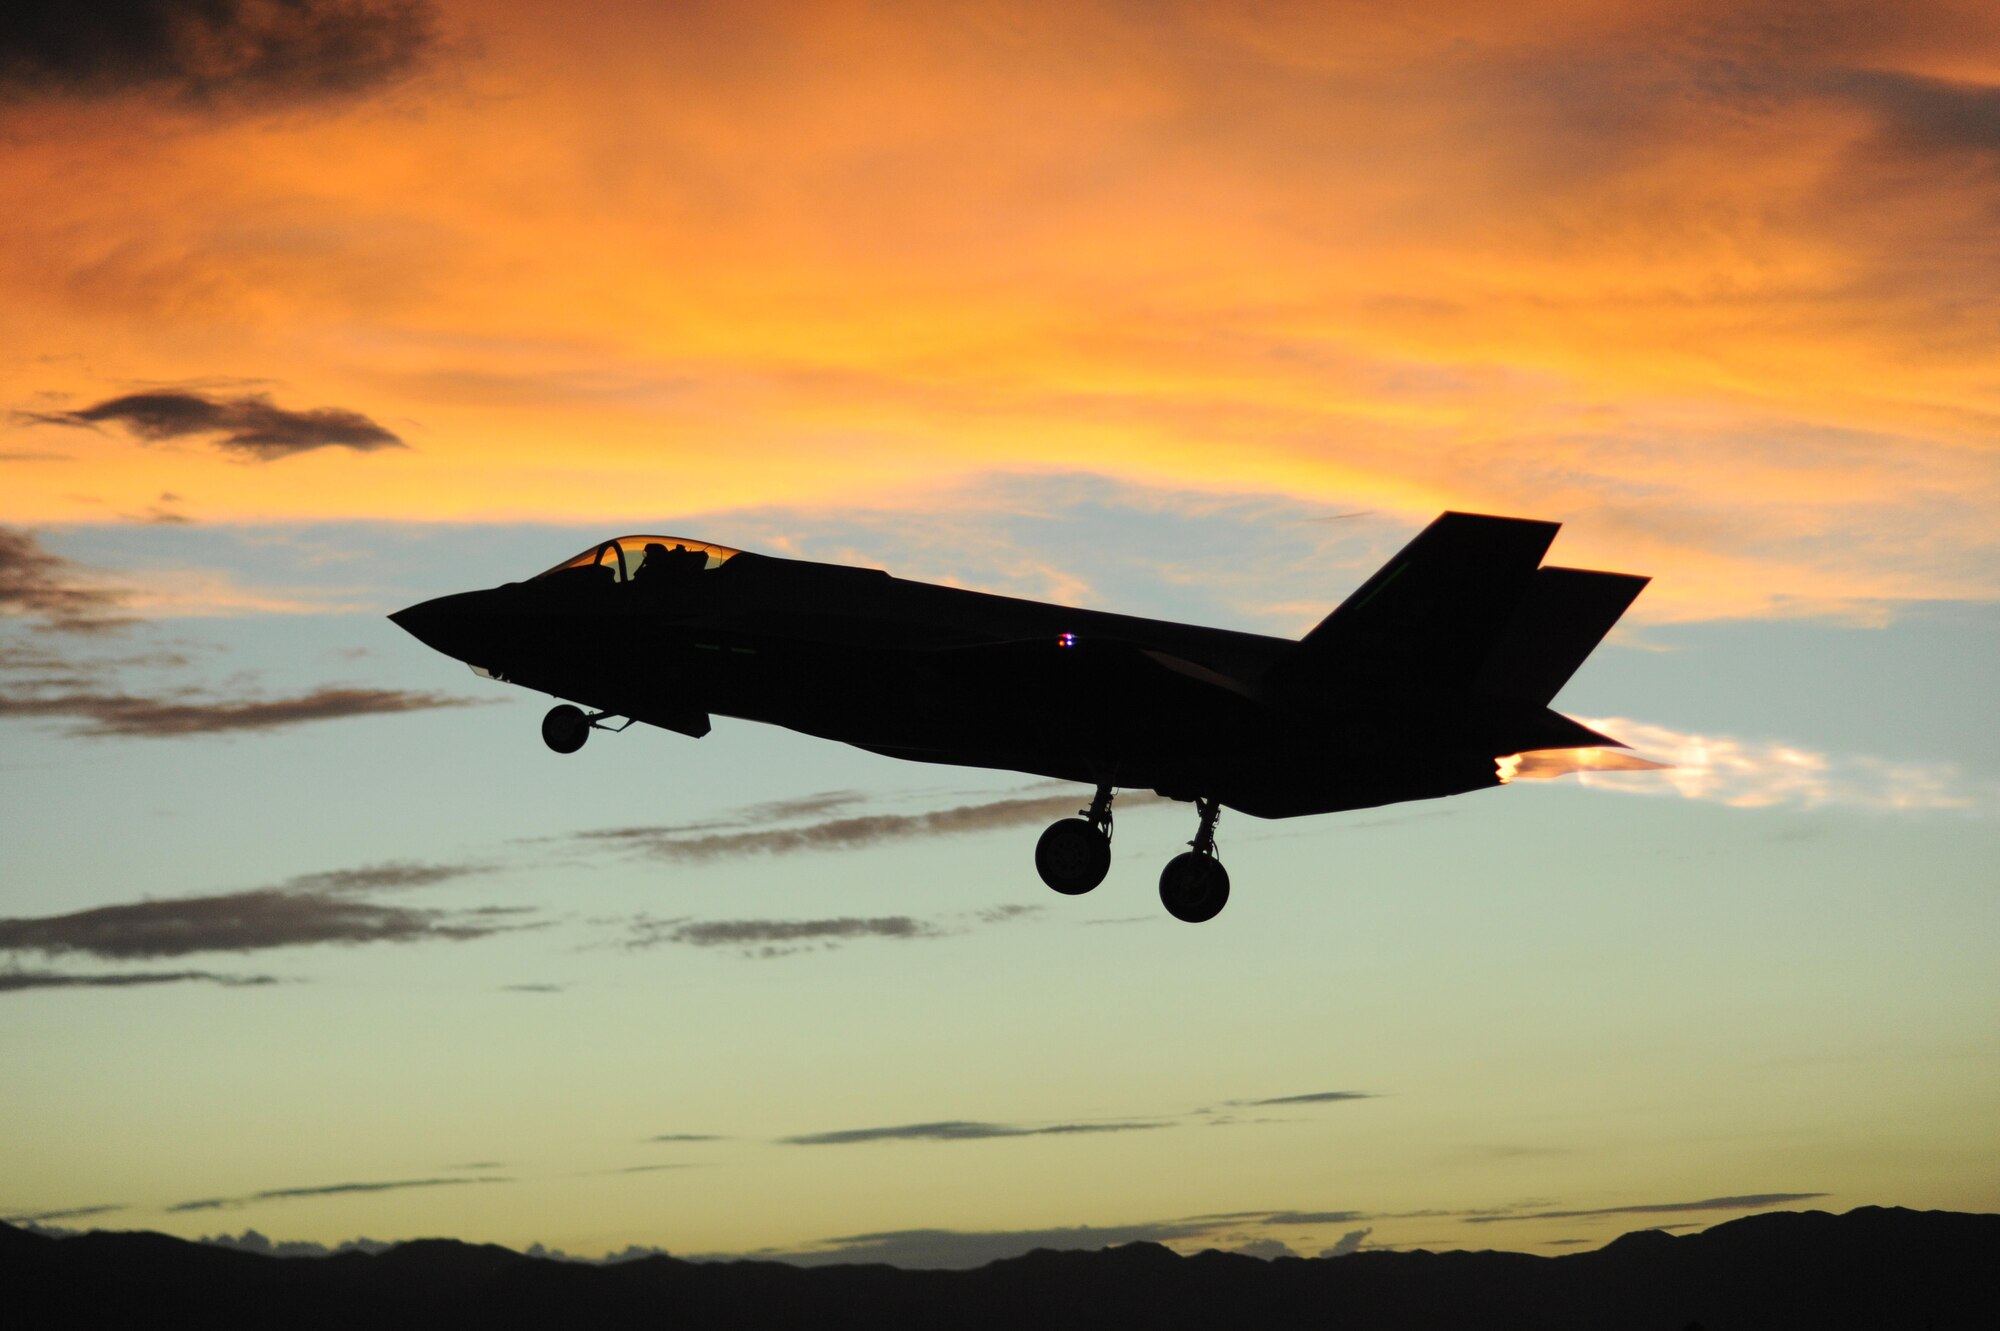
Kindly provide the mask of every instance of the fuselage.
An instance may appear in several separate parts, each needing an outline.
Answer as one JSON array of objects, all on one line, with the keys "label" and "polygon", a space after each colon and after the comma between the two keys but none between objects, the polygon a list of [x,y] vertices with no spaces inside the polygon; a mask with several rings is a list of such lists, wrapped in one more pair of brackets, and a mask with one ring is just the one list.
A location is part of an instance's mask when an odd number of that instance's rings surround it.
[{"label": "fuselage", "polygon": [[1203,796],[1260,816],[1285,816],[1450,794],[1497,784],[1493,757],[1525,746],[1513,738],[1467,733],[1465,710],[1432,697],[1421,706],[1381,683],[1275,696],[1264,681],[1297,644],[1282,638],[1056,605],[896,578],[884,571],[727,551],[725,557],[652,580],[631,572],[634,554],[566,565],[529,581],[429,601],[395,617],[412,633],[492,677],[691,735],[706,733],[710,714],[768,723],[900,758],[1010,770],[1095,785],[1157,790],[1175,798]]}]

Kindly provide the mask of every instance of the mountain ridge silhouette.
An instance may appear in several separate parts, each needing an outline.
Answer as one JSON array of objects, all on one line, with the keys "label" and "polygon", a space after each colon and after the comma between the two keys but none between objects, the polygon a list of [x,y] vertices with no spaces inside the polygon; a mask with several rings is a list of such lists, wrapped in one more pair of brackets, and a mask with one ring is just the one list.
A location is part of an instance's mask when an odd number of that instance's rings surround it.
[{"label": "mountain ridge silhouette", "polygon": [[1684,1331],[1776,1326],[1962,1328],[2000,1326],[2000,1215],[1863,1207],[1839,1216],[1819,1211],[1761,1213],[1685,1235],[1636,1230],[1594,1251],[1550,1256],[1499,1251],[1364,1251],[1339,1257],[1263,1259],[1212,1250],[1185,1257],[1150,1242],[1092,1251],[1040,1249],[970,1270],[914,1270],[878,1265],[793,1266],[773,1261],[692,1262],[663,1255],[603,1266],[524,1255],[502,1247],[435,1238],[311,1259],[246,1252],[145,1232],[97,1232],[56,1238],[0,1223],[0,1308],[14,1325],[59,1328],[196,1320],[209,1327],[593,1326],[749,1327],[809,1323],[817,1327],[1184,1327],[1255,1323],[1359,1328]]}]

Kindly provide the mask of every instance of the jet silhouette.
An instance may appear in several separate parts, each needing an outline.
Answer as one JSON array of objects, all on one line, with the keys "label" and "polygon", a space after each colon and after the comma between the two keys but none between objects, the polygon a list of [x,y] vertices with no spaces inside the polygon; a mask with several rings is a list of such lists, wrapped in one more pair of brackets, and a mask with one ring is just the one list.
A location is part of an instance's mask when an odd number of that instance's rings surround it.
[{"label": "jet silhouette", "polygon": [[1221,807],[1274,819],[1442,797],[1505,784],[1523,752],[1623,746],[1547,705],[1647,583],[1647,577],[1541,565],[1559,524],[1447,511],[1299,641],[1050,604],[899,579],[883,570],[773,557],[681,538],[637,534],[604,541],[526,581],[429,600],[389,616],[412,635],[488,677],[572,700],[546,714],[541,734],[556,753],[576,753],[593,729],[622,730],[636,720],[700,738],[715,714],[769,723],[898,758],[1018,771],[1095,787],[1089,806],[1043,832],[1034,855],[1041,878],[1059,894],[1093,890],[1109,871],[1113,791],[1140,788],[1196,806],[1197,836],[1161,873],[1160,898],[1173,917],[1194,923],[1214,918],[1230,894],[1213,835]]}]

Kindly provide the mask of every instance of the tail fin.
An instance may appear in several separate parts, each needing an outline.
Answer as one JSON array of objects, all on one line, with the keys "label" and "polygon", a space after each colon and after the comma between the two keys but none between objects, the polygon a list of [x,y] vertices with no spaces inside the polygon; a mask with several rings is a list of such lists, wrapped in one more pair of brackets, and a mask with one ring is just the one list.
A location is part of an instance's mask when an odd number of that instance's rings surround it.
[{"label": "tail fin", "polygon": [[[1308,634],[1273,669],[1267,683],[1297,695],[1355,683],[1472,694],[1546,706],[1650,580],[1643,576],[1539,566],[1560,524],[1516,518],[1449,512],[1441,515]],[[1600,737],[1565,742],[1596,743]]]},{"label": "tail fin", "polygon": [[1469,688],[1511,615],[1524,596],[1560,524],[1449,511],[1441,515],[1306,636],[1278,668],[1284,684],[1307,687],[1325,677],[1373,679],[1414,686]]},{"label": "tail fin", "polygon": [[1536,571],[1519,603],[1495,640],[1472,686],[1480,692],[1548,704],[1651,580],[1643,576],[1545,566]]}]

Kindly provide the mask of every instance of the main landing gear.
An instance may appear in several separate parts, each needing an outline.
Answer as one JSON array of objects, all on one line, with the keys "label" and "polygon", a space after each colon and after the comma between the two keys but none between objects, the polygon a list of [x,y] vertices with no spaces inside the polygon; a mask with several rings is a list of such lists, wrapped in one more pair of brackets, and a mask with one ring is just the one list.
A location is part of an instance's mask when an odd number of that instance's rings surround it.
[{"label": "main landing gear", "polygon": [[617,727],[602,725],[603,718],[611,714],[604,712],[586,713],[573,705],[561,704],[552,708],[545,716],[541,724],[541,734],[546,745],[556,753],[567,754],[574,753],[583,747],[592,729],[617,733],[631,725],[629,718],[623,725]]},{"label": "main landing gear", "polygon": [[1159,882],[1159,894],[1163,905],[1176,919],[1191,923],[1206,922],[1219,913],[1227,903],[1230,887],[1229,874],[1216,856],[1214,829],[1220,810],[1216,800],[1196,799],[1199,818],[1198,831],[1190,850],[1171,859],[1163,870]]},{"label": "main landing gear", "polygon": [[1112,791],[1109,786],[1099,786],[1089,809],[1079,811],[1078,817],[1052,823],[1039,838],[1035,853],[1036,868],[1046,885],[1063,895],[1081,895],[1097,887],[1107,874],[1111,859]]},{"label": "main landing gear", "polygon": [[[1100,786],[1089,809],[1079,811],[1079,817],[1054,822],[1043,833],[1036,847],[1035,860],[1039,875],[1050,888],[1065,895],[1083,895],[1098,886],[1107,874],[1111,857],[1112,789]],[[1205,922],[1221,912],[1229,897],[1229,875],[1215,854],[1214,829],[1220,810],[1217,800],[1197,798],[1198,830],[1190,850],[1168,862],[1158,882],[1161,902],[1176,919],[1192,923]]]}]

